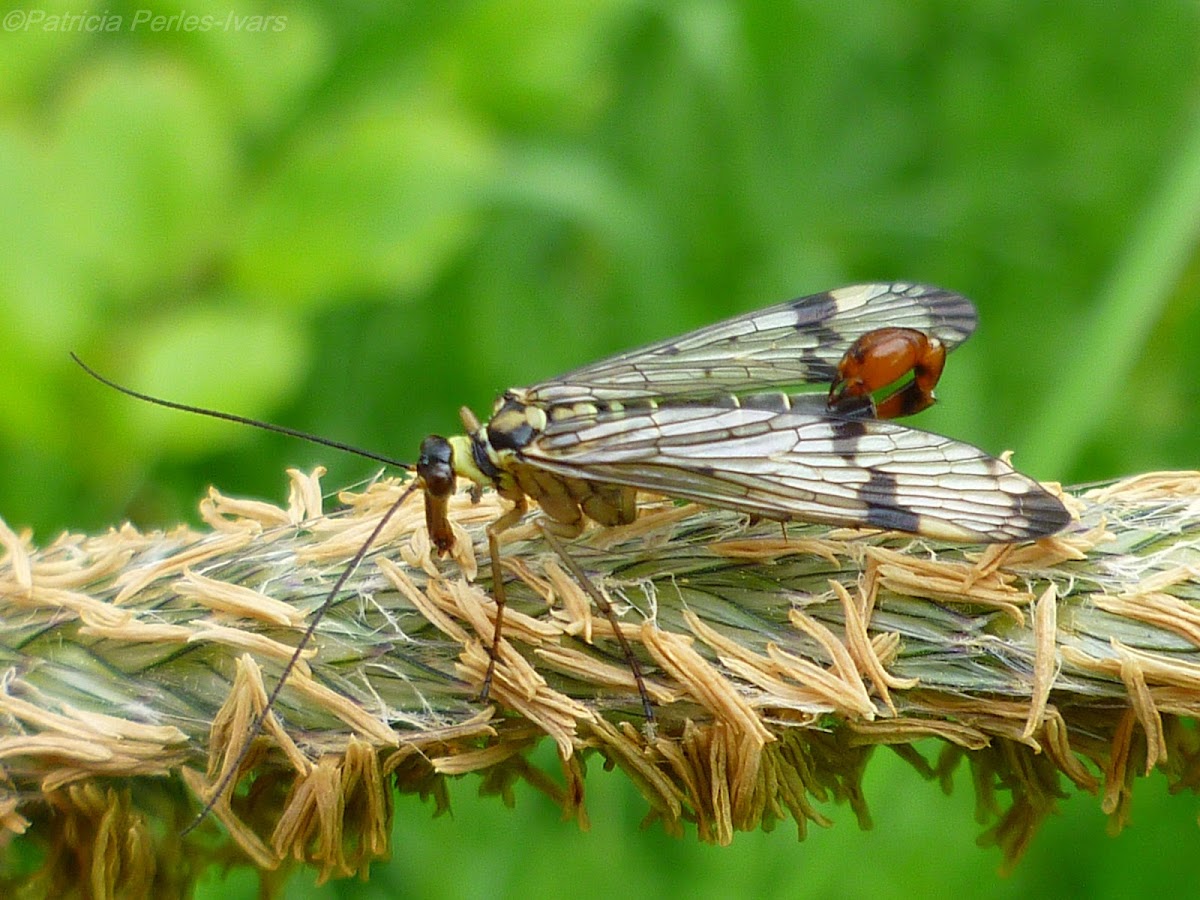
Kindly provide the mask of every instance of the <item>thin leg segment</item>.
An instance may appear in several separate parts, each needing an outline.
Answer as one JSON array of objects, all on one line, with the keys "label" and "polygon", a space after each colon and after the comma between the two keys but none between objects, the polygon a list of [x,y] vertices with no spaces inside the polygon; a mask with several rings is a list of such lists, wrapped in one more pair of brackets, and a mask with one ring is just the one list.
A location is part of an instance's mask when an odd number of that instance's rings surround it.
[{"label": "thin leg segment", "polygon": [[543,523],[542,530],[547,542],[562,560],[578,583],[590,596],[598,608],[608,619],[613,628],[614,633],[633,675],[642,704],[648,733],[653,733],[655,721],[653,706],[647,691],[641,666],[620,626],[620,622],[612,606],[575,559],[569,554],[561,540]]}]

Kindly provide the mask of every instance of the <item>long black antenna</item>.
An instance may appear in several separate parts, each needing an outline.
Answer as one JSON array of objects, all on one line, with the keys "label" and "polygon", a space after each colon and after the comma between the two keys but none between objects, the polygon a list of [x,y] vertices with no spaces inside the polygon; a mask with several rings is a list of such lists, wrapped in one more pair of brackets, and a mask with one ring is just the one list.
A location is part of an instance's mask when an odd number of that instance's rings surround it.
[{"label": "long black antenna", "polygon": [[[360,564],[387,524],[405,501],[422,482],[415,478],[382,517],[342,572],[320,606],[316,610],[263,707],[249,727],[243,744],[199,813],[180,833],[185,836],[202,823],[233,783],[255,740],[259,735],[279,696],[319,625],[348,579]],[[216,410],[176,402],[152,396],[121,385],[99,374],[72,352],[70,356],[86,373],[101,383],[121,393],[155,405],[246,425],[296,438],[404,469],[412,469],[411,465],[340,442],[327,439],[291,428]]]},{"label": "long black antenna", "polygon": [[70,352],[71,358],[90,376],[101,383],[121,393],[155,405],[246,425],[300,439],[314,444],[326,446],[402,469],[411,469],[413,465],[340,442],[287,427],[226,412],[181,403],[160,398],[137,391],[115,382],[100,374],[85,363],[74,352]]},{"label": "long black antenna", "polygon": [[201,824],[236,779],[239,771],[251,748],[252,744],[261,732],[267,718],[271,715],[276,701],[318,626],[348,579],[357,568],[392,517],[420,482],[414,479],[382,517],[347,565],[315,613],[270,694],[262,710],[258,713],[248,729],[245,739],[232,765],[227,765],[225,773],[211,793],[209,798],[200,812],[179,834],[184,837]]}]

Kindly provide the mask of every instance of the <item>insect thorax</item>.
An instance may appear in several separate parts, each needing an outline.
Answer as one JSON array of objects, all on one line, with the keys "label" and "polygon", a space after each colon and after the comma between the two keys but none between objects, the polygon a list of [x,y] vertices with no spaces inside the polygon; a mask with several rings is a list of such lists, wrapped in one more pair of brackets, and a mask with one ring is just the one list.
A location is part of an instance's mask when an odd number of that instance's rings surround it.
[{"label": "insect thorax", "polygon": [[546,414],[541,408],[523,403],[514,391],[508,391],[498,399],[491,418],[481,426],[467,409],[462,410],[463,421],[468,433],[449,438],[447,442],[452,452],[451,465],[458,476],[468,479],[481,487],[491,487],[510,499],[514,499],[515,484],[509,469],[524,448],[542,432],[546,423]]},{"label": "insect thorax", "polygon": [[[580,402],[546,407],[525,400],[520,390],[514,389],[499,397],[489,422],[468,429],[468,434],[452,437],[447,442],[452,452],[454,473],[481,486],[493,488],[503,497],[519,504],[527,497],[536,502],[550,519],[571,528],[580,527],[585,516],[603,525],[627,524],[636,517],[636,490],[630,487],[600,483],[551,471],[544,465],[526,459],[523,451],[543,433],[551,422],[578,417],[593,420],[598,416],[621,414],[608,405]],[[470,426],[470,417],[463,419]]]}]

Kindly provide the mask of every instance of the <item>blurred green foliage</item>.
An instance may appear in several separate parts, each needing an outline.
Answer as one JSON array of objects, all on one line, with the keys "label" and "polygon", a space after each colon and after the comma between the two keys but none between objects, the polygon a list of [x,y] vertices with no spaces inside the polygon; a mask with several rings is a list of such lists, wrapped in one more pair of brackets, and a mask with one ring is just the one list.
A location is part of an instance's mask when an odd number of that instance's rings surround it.
[{"label": "blurred green foliage", "polygon": [[[1200,7],[1186,2],[961,3],[951,0],[822,3],[497,0],[489,3],[261,4],[251,0],[79,3],[4,6],[0,47],[0,516],[46,540],[62,529],[99,529],[127,517],[149,527],[189,518],[205,485],[280,499],[284,464],[329,464],[331,487],[369,475],[370,465],[248,430],[145,407],[99,388],[69,363],[70,348],[112,377],[163,396],[258,416],[410,459],[422,434],[456,429],[459,403],[485,414],[496,392],[737,312],[852,281],[907,277],[957,289],[978,301],[981,331],[951,362],[938,406],[920,424],[998,450],[1012,448],[1031,475],[1075,482],[1153,469],[1196,467],[1200,440],[1196,237],[1200,221]],[[1149,894],[1195,880],[1190,854],[1161,855],[1157,848],[1196,841],[1194,799],[1167,798],[1154,778],[1137,791],[1134,829],[1110,841],[1095,798],[1072,798],[1010,879],[997,879],[995,853],[976,850],[967,779],[948,800],[882,751],[869,778],[876,830],[861,834],[847,810],[831,810],[839,826],[797,845],[790,834],[742,835],[726,850],[637,830],[645,806],[626,784],[597,771],[589,778],[593,832],[583,835],[528,791],[513,812],[459,785],[455,817],[436,820],[414,799],[399,802],[393,867],[376,867],[371,883],[327,886],[325,896],[684,895],[903,897],[935,891],[973,896]],[[236,877],[213,894],[250,897],[253,888]],[[256,14],[283,17],[252,31]]]}]

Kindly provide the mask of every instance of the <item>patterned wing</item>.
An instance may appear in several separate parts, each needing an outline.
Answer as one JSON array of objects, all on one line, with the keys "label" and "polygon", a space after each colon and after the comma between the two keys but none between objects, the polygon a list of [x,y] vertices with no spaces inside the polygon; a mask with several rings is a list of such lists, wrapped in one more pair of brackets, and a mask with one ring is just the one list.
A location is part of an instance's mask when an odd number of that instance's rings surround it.
[{"label": "patterned wing", "polygon": [[799,298],[596,362],[519,392],[525,403],[551,405],[590,401],[606,402],[659,397],[701,398],[718,394],[782,389],[799,385],[832,383],[838,361],[856,338],[873,329],[890,326],[912,328],[938,338],[949,350],[963,342],[976,326],[976,311],[970,301],[960,295],[931,286],[906,284],[863,284]]},{"label": "patterned wing", "polygon": [[768,518],[898,530],[941,539],[993,543],[1015,542],[1055,533],[1071,518],[1060,502],[1034,481],[974,446],[886,421],[814,413],[814,403],[794,403],[782,394],[763,394],[725,405],[701,402],[650,404],[617,414],[559,419],[521,451],[530,464],[563,476],[624,485]]}]

